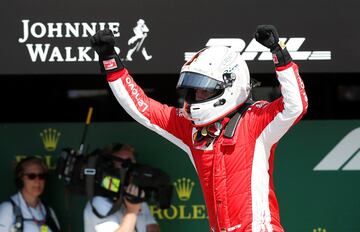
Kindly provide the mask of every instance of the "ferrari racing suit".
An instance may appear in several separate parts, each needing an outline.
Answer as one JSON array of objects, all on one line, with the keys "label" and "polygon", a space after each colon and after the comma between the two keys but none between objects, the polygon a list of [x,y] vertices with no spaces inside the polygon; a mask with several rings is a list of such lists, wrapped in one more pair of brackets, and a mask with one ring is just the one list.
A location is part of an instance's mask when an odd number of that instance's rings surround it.
[{"label": "ferrari racing suit", "polygon": [[[194,147],[193,135],[198,129],[189,120],[185,119],[181,109],[162,104],[146,96],[142,89],[136,84],[126,69],[107,74],[107,79],[115,97],[122,106],[135,120],[164,137],[185,151],[189,156],[198,174],[207,209],[211,231],[229,231],[238,232],[249,231],[260,232],[283,231],[280,221],[278,205],[274,190],[273,179],[273,169],[274,151],[279,140],[289,129],[293,125],[298,122],[307,109],[308,104],[303,82],[299,74],[297,65],[291,61],[288,65],[276,68],[277,79],[280,83],[282,96],[272,102],[258,101],[251,105],[242,116],[232,138],[223,137],[224,130],[206,150],[199,150]],[[225,118],[222,123],[225,125],[230,119]]]}]

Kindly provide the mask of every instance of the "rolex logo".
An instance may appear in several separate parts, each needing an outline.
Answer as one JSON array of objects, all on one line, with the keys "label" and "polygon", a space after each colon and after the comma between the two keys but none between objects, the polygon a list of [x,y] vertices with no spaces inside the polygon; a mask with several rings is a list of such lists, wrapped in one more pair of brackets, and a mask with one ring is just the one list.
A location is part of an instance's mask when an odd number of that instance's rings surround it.
[{"label": "rolex logo", "polygon": [[314,231],[312,232],[327,232],[327,230],[322,228],[317,228],[312,230]]},{"label": "rolex logo", "polygon": [[61,133],[57,131],[58,130],[51,128],[47,128],[49,129],[44,129],[43,132],[40,133],[44,147],[47,151],[53,151],[56,149]]},{"label": "rolex logo", "polygon": [[186,201],[190,199],[191,193],[193,188],[195,184],[195,183],[188,178],[187,178],[183,177],[185,178],[179,179],[175,182],[174,183],[175,188],[178,196],[181,201]]}]

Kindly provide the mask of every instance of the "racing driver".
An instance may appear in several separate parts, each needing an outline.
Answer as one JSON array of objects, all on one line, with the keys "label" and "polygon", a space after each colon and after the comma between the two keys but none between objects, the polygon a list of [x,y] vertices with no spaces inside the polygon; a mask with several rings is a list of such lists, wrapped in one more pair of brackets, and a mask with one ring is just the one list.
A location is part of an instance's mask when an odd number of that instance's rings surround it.
[{"label": "racing driver", "polygon": [[281,97],[271,102],[262,100],[254,102],[251,98],[251,86],[249,70],[239,51],[227,46],[210,46],[199,51],[182,67],[177,87],[185,92],[184,106],[180,109],[162,104],[146,96],[144,92],[134,81],[114,50],[115,39],[110,29],[101,30],[91,37],[91,45],[99,56],[101,70],[106,73],[108,83],[121,106],[138,122],[162,136],[181,148],[188,154],[197,172],[201,184],[208,213],[211,232],[272,232],[284,232],[280,222],[279,209],[273,186],[273,164],[275,148],[281,137],[305,114],[308,104],[303,82],[299,74],[297,65],[293,61],[284,44],[280,42],[276,28],[271,25],[258,25],[255,34],[255,39],[264,46],[270,49],[276,69],[276,75],[281,87]]}]

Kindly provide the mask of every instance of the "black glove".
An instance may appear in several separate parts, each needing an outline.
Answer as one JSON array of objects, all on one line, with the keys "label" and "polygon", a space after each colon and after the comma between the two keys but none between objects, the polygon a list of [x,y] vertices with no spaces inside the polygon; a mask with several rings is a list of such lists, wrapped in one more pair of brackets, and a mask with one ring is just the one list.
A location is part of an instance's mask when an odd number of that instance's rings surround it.
[{"label": "black glove", "polygon": [[284,66],[288,64],[292,61],[292,59],[284,44],[280,42],[279,41],[279,37],[278,33],[276,29],[273,25],[259,25],[256,30],[255,37],[256,41],[257,41],[264,46],[268,48],[270,48],[270,50],[273,55],[273,60],[276,67]]},{"label": "black glove", "polygon": [[114,47],[115,43],[115,39],[113,34],[111,30],[107,28],[103,29],[105,30],[99,30],[95,35],[90,38],[91,45],[94,50],[95,50],[99,57],[99,61],[101,70],[103,72],[112,72],[116,71],[121,70],[125,67],[124,66],[120,58],[116,53]]}]

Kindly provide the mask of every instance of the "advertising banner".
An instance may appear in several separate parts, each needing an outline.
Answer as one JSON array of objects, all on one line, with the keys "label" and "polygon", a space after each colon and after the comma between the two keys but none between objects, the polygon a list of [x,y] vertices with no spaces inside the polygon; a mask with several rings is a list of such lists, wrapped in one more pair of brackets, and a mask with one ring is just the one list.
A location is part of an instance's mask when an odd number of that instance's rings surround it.
[{"label": "advertising banner", "polygon": [[274,69],[269,51],[254,40],[254,34],[257,24],[273,24],[278,28],[281,38],[286,44],[293,58],[300,66],[301,73],[351,73],[360,71],[359,60],[360,48],[356,45],[360,39],[360,32],[349,25],[359,25],[360,19],[357,13],[360,3],[354,0],[347,0],[330,3],[324,0],[315,1],[287,1],[285,5],[263,0],[253,1],[244,1],[228,0],[219,2],[199,1],[171,1],[159,0],[155,1],[133,0],[99,2],[93,0],[27,1],[14,0],[3,2],[0,11],[0,26],[1,30],[0,49],[3,53],[0,57],[0,75],[10,74],[99,74],[97,56],[90,46],[89,37],[98,30],[107,27],[112,30],[116,39],[116,50],[132,74],[177,74],[187,59],[204,47],[221,44],[234,47],[239,50],[247,61],[252,73],[273,73]]},{"label": "advertising banner", "polygon": [[[360,203],[360,188],[358,184],[360,176],[360,121],[303,121],[291,129],[279,143],[275,159],[274,177],[275,187],[280,208],[281,221],[286,231],[317,232],[344,231],[351,232],[360,231],[360,223],[358,219]],[[107,144],[115,142],[128,143],[134,146],[138,163],[144,163],[160,169],[169,174],[174,188],[171,205],[168,209],[161,210],[154,205],[150,205],[151,212],[161,226],[161,231],[179,232],[184,231],[209,231],[206,210],[196,172],[192,165],[190,160],[184,152],[158,135],[134,122],[125,123],[95,123],[90,125],[86,139],[85,151],[90,152]],[[50,175],[46,183],[46,190],[43,196],[43,200],[53,207],[56,212],[64,231],[83,231],[83,211],[87,197],[71,193],[65,190],[63,181],[58,179],[55,170],[60,151],[64,147],[79,148],[84,125],[80,123],[48,123],[24,124],[0,124],[0,143],[2,159],[0,163],[2,186],[0,193],[0,202],[5,201],[16,192],[14,183],[13,168],[17,161],[27,156],[35,155],[44,159],[50,170]]]}]

